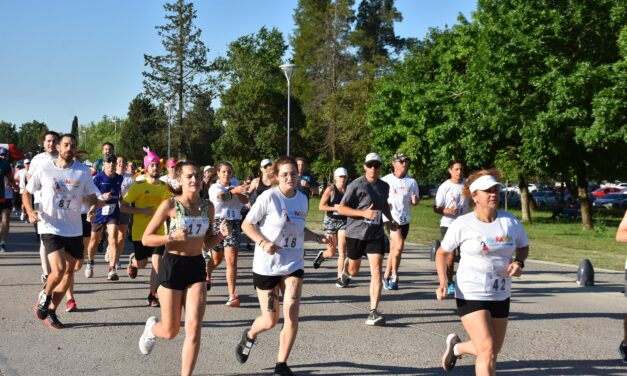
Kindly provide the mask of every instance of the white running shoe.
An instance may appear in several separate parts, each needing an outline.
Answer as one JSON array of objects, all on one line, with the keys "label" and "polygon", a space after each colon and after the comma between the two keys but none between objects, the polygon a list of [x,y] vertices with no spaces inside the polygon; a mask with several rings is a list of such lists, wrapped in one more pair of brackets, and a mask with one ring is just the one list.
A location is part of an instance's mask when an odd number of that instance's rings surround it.
[{"label": "white running shoe", "polygon": [[84,273],[86,278],[92,278],[94,273],[93,274],[93,270],[94,266],[93,263],[88,261],[85,265],[85,271]]},{"label": "white running shoe", "polygon": [[109,248],[107,248],[105,253],[104,258],[105,262],[107,262],[107,264],[110,260],[109,259]]},{"label": "white running shoe", "polygon": [[152,334],[151,330],[154,325],[158,322],[157,317],[151,316],[146,322],[144,330],[139,340],[139,346],[140,352],[144,355],[148,355],[152,350],[156,341],[156,337]]}]

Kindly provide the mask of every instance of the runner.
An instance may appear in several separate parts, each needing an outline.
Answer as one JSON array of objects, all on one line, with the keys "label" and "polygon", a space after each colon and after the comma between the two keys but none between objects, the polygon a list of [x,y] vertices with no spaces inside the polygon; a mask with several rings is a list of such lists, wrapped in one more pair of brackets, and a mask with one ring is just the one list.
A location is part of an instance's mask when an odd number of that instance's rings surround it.
[{"label": "runner", "polygon": [[250,329],[244,330],[241,340],[236,347],[236,359],[241,363],[245,363],[258,335],[273,328],[278,322],[280,314],[278,296],[280,290],[283,296],[283,311],[284,321],[280,334],[279,349],[274,375],[293,375],[286,363],[295,340],[298,328],[299,313],[304,273],[304,240],[311,240],[323,244],[330,242],[328,238],[314,233],[305,227],[308,208],[307,198],[297,190],[298,178],[296,162],[291,157],[282,157],[274,163],[274,176],[278,177],[278,186],[264,192],[256,201],[243,223],[242,227],[247,236],[256,243],[253,264],[253,281],[260,305],[261,313],[255,320]]},{"label": "runner", "polygon": [[461,255],[455,290],[457,308],[463,327],[471,340],[464,342],[454,333],[449,335],[446,340],[446,350],[442,359],[442,366],[445,371],[453,370],[458,358],[464,355],[475,355],[475,374],[479,376],[495,375],[497,356],[504,342],[509,314],[512,276],[520,277],[529,250],[527,237],[519,221],[511,214],[498,210],[500,182],[498,182],[499,174],[497,170],[482,170],[471,174],[464,184],[463,195],[475,203],[474,211],[459,217],[451,224],[436,254],[436,265],[439,283],[436,293],[438,301],[446,298],[448,289],[446,252],[452,252],[459,246]]},{"label": "runner", "polygon": [[[159,271],[159,288],[158,293],[161,303],[161,322],[153,316],[148,319],[139,342],[139,347],[142,354],[147,355],[152,351],[157,338],[174,339],[179,333],[183,307],[185,308],[185,338],[182,355],[181,375],[192,375],[200,347],[201,332],[206,303],[205,270],[202,252],[203,246],[209,248],[213,246],[228,235],[228,225],[222,221],[218,234],[212,235],[211,227],[213,216],[213,207],[210,201],[201,199],[200,194],[201,177],[198,166],[191,162],[186,161],[178,163],[175,167],[178,189],[174,191],[175,197],[162,202],[147,226],[141,241],[148,247],[161,247],[167,244],[168,251],[164,255]],[[165,220],[170,219],[169,235],[160,234]]]},{"label": "runner", "polygon": [[6,252],[6,247],[5,243],[8,237],[10,222],[10,215],[13,208],[13,192],[18,190],[13,177],[13,171],[9,162],[8,151],[6,148],[0,147],[0,190],[2,190],[2,197],[0,197],[0,208],[2,225],[2,229],[0,237],[0,253]]},{"label": "runner", "polygon": [[107,280],[112,281],[120,280],[116,269],[116,264],[119,259],[118,240],[118,220],[120,211],[119,206],[119,201],[123,177],[115,173],[117,161],[116,156],[110,154],[103,156],[103,162],[102,171],[92,178],[106,204],[101,208],[96,209],[96,218],[91,224],[91,235],[88,248],[85,275],[88,278],[92,278],[94,271],[94,260],[96,249],[101,241],[103,232],[106,229],[108,244],[107,250],[109,267],[108,269]]},{"label": "runner", "polygon": [[337,275],[336,286],[342,287],[341,277],[344,263],[346,259],[346,231],[347,218],[338,213],[337,208],[342,199],[345,192],[348,180],[347,176],[348,172],[345,168],[341,167],[334,170],[334,184],[327,187],[322,195],[319,205],[319,210],[324,211],[325,215],[323,219],[323,229],[326,235],[331,237],[332,242],[328,244],[326,251],[320,251],[314,260],[313,265],[314,269],[318,269],[325,259],[333,257],[337,249],[339,249],[339,254],[337,262]]},{"label": "runner", "polygon": [[101,172],[104,165],[105,157],[105,156],[110,155],[115,155],[114,146],[111,142],[106,142],[102,144],[102,158],[100,158],[94,161],[92,165],[96,172],[97,173]]},{"label": "runner", "polygon": [[367,255],[369,263],[371,276],[370,285],[370,310],[365,324],[371,326],[381,326],[385,324],[384,318],[377,310],[380,299],[382,284],[381,276],[383,256],[385,250],[383,225],[381,215],[385,214],[390,219],[390,229],[396,231],[399,227],[391,215],[387,199],[389,195],[389,185],[380,179],[381,159],[377,153],[369,153],[364,160],[364,175],[349,184],[337,210],[340,214],[348,217],[346,230],[347,256],[340,282],[341,287],[348,287],[351,278],[359,272],[362,256]]},{"label": "runner", "polygon": [[[463,161],[458,159],[449,161],[448,166],[448,171],[451,177],[450,179],[441,184],[438,188],[434,202],[434,211],[442,216],[440,220],[440,230],[442,239],[443,239],[451,223],[458,217],[468,212],[468,200],[463,196],[462,192],[464,183],[463,176],[464,172]],[[447,277],[448,283],[447,294],[452,297],[455,292],[454,271],[454,265],[457,251],[447,253]]]},{"label": "runner", "polygon": [[[19,197],[21,197],[24,191],[26,185],[27,177],[30,166],[30,159],[24,159],[23,162],[23,168],[18,171],[15,178],[17,184],[19,188]],[[20,221],[27,221],[26,212],[22,201],[20,199],[20,206],[21,204],[20,213]]]},{"label": "runner", "polygon": [[398,272],[405,243],[409,230],[410,222],[410,211],[411,207],[419,204],[419,188],[416,180],[407,174],[409,158],[402,153],[396,153],[393,158],[393,172],[382,178],[390,187],[388,201],[392,217],[399,227],[396,231],[389,228],[389,217],[384,216],[384,222],[390,233],[390,251],[386,265],[386,269],[383,276],[383,288],[387,290],[397,290],[399,286]]},{"label": "runner", "polygon": [[248,187],[246,184],[242,185],[232,184],[233,170],[231,163],[224,161],[217,164],[218,177],[218,181],[209,188],[209,197],[215,208],[216,215],[214,221],[213,230],[215,235],[219,229],[219,224],[225,219],[230,229],[230,235],[212,248],[211,259],[208,263],[207,288],[211,289],[211,275],[213,271],[226,258],[226,277],[229,296],[226,305],[232,307],[240,307],[240,302],[236,290],[237,268],[237,262],[239,243],[241,217],[241,209],[248,201],[246,194]]},{"label": "runner", "polygon": [[[134,181],[131,173],[126,171],[127,162],[125,157],[118,155],[116,165],[116,174],[122,176],[123,178],[119,200],[119,205],[121,206],[123,198]],[[117,238],[119,259],[125,252],[126,239],[131,219],[131,215],[120,211],[118,219],[118,240]],[[119,265],[119,261],[115,266]]]},{"label": "runner", "polygon": [[[624,328],[624,337],[622,341],[619,346],[619,352],[621,359],[623,363],[627,364],[627,315],[625,315],[623,320]],[[626,211],[621,222],[620,223],[616,235],[616,240],[619,242],[627,243],[627,211]]]},{"label": "runner", "polygon": [[177,162],[176,158],[172,157],[166,161],[167,174],[160,177],[159,179],[170,186],[175,190],[178,189],[176,173],[175,169]]},{"label": "runner", "polygon": [[307,165],[305,159],[301,157],[295,159],[298,167],[299,181],[298,190],[306,196],[308,200],[313,194],[318,195],[319,193],[318,183],[307,169]]},{"label": "runner", "polygon": [[252,180],[247,192],[249,199],[250,197],[249,207],[251,207],[255,199],[261,195],[264,191],[269,189],[272,187],[274,179],[272,167],[272,160],[268,159],[261,160],[260,166],[261,176],[258,177]]},{"label": "runner", "polygon": [[[82,257],[77,259],[74,271],[70,276],[68,287],[66,294],[66,312],[74,312],[78,311],[78,306],[74,294],[74,281],[76,272],[80,271],[84,263],[84,255]],[[84,253],[87,251],[91,235],[91,224],[88,220],[88,214],[91,206],[84,200],[81,205],[82,240]]]},{"label": "runner", "polygon": [[209,192],[208,192],[210,187],[213,183],[213,180],[215,176],[215,168],[212,166],[208,165],[203,168],[203,179],[201,185],[201,198],[205,199],[209,199]]},{"label": "runner", "polygon": [[[45,164],[35,171],[27,185],[23,200],[31,223],[39,222],[41,238],[48,256],[51,269],[46,285],[39,295],[34,311],[36,317],[46,323],[50,328],[61,329],[63,325],[56,316],[56,309],[63,298],[71,280],[77,259],[83,258],[82,229],[80,211],[81,202],[85,200],[91,205],[96,203],[98,190],[94,184],[88,169],[85,165],[74,160],[77,150],[77,140],[73,134],[65,134],[57,146],[59,158]],[[30,193],[41,191],[40,210],[33,210]]]},{"label": "runner", "polygon": [[[59,141],[59,133],[52,131],[47,131],[43,137],[43,146],[44,152],[38,154],[32,159],[27,177],[27,183],[40,166],[47,165],[47,163],[57,158],[58,156],[57,146]],[[48,263],[48,259],[45,247],[43,241],[40,240],[40,257],[42,270],[41,280],[42,284],[45,284],[50,268]],[[32,201],[36,210],[38,209],[39,201],[40,203],[41,191],[30,192],[33,196]],[[36,233],[39,239],[40,239],[40,224],[35,224]]]},{"label": "runner", "polygon": [[[149,306],[158,307],[160,302],[157,296],[158,281],[157,276],[161,259],[165,250],[164,246],[151,247],[142,245],[142,236],[155,211],[164,199],[170,198],[171,194],[166,185],[158,179],[160,167],[160,161],[158,155],[147,148],[143,148],[147,154],[144,158],[144,167],[146,171],[142,180],[136,180],[125,195],[122,202],[121,211],[133,215],[132,238],[134,252],[129,257],[129,263],[127,267],[127,274],[132,279],[137,278],[138,268],[145,268],[151,256],[152,266],[150,281],[150,291],[147,300]],[[156,233],[160,235],[165,235],[165,226],[161,226]]]}]

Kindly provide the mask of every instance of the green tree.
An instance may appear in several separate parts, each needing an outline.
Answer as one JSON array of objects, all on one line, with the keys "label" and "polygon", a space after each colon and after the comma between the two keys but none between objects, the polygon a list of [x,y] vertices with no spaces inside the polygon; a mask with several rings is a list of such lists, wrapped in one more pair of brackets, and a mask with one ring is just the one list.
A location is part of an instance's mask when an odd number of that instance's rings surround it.
[{"label": "green tree", "polygon": [[194,100],[192,109],[188,113],[184,125],[189,128],[183,132],[187,136],[182,140],[184,145],[182,149],[188,152],[186,157],[201,164],[216,164],[212,158],[215,143],[222,134],[222,127],[215,122],[215,112],[212,107],[212,96],[208,93],[197,96]]},{"label": "green tree", "polygon": [[0,121],[0,142],[5,143],[16,144],[18,140],[18,134],[16,130],[16,125],[5,121]]},{"label": "green tree", "polygon": [[144,156],[143,147],[147,146],[161,156],[165,156],[167,152],[167,117],[163,108],[159,108],[152,104],[150,100],[141,94],[131,101],[128,112],[128,117],[122,124],[120,132],[120,144],[118,152],[130,159],[137,160],[142,160]]},{"label": "green tree", "polygon": [[77,116],[75,115],[73,119],[71,127],[71,132],[69,132],[78,138],[79,138],[79,125]]},{"label": "green tree", "polygon": [[162,43],[166,54],[155,56],[144,54],[144,61],[149,70],[143,72],[144,79],[143,83],[145,92],[148,97],[162,104],[168,102],[172,103],[175,113],[175,123],[172,140],[173,150],[181,150],[183,130],[189,128],[183,126],[185,115],[191,108],[193,104],[193,98],[209,91],[210,81],[207,75],[211,70],[208,64],[208,50],[200,38],[202,32],[193,24],[197,14],[192,3],[187,3],[183,0],[179,0],[174,3],[167,3],[163,5],[166,12],[165,18],[169,22],[165,25],[157,26],[158,34],[162,39]]},{"label": "green tree", "polygon": [[43,135],[49,130],[46,124],[35,120],[22,124],[18,133],[18,146],[23,152],[36,154],[40,152]]}]

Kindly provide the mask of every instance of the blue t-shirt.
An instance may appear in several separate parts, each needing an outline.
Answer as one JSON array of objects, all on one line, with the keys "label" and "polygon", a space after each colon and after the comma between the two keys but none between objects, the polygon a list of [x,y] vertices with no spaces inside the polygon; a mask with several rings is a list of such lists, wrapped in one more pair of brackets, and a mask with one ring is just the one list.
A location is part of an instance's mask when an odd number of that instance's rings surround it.
[{"label": "blue t-shirt", "polygon": [[10,164],[5,160],[0,159],[0,199],[4,199],[5,197],[5,184],[4,177],[7,176],[12,176],[12,170]]},{"label": "blue t-shirt", "polygon": [[97,208],[95,223],[100,224],[108,223],[111,218],[118,218],[120,213],[119,206],[119,200],[121,192],[121,186],[124,179],[123,176],[116,174],[112,177],[107,176],[104,172],[100,172],[94,176],[93,181],[102,194],[110,192],[112,195],[106,202],[105,206]]}]

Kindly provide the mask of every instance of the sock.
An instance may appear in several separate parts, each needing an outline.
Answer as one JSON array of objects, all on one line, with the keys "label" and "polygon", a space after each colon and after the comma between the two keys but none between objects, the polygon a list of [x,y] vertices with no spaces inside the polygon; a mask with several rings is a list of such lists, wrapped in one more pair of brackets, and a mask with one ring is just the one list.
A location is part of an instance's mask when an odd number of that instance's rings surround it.
[{"label": "sock", "polygon": [[397,280],[397,275],[392,275],[390,278],[391,281],[394,282]]},{"label": "sock", "polygon": [[153,334],[152,329],[155,326],[148,328],[147,332],[146,333],[148,338],[150,339],[154,339],[157,337]]},{"label": "sock", "polygon": [[459,357],[461,355],[458,351],[457,349],[458,345],[457,343],[453,348],[453,352],[455,356]]}]

